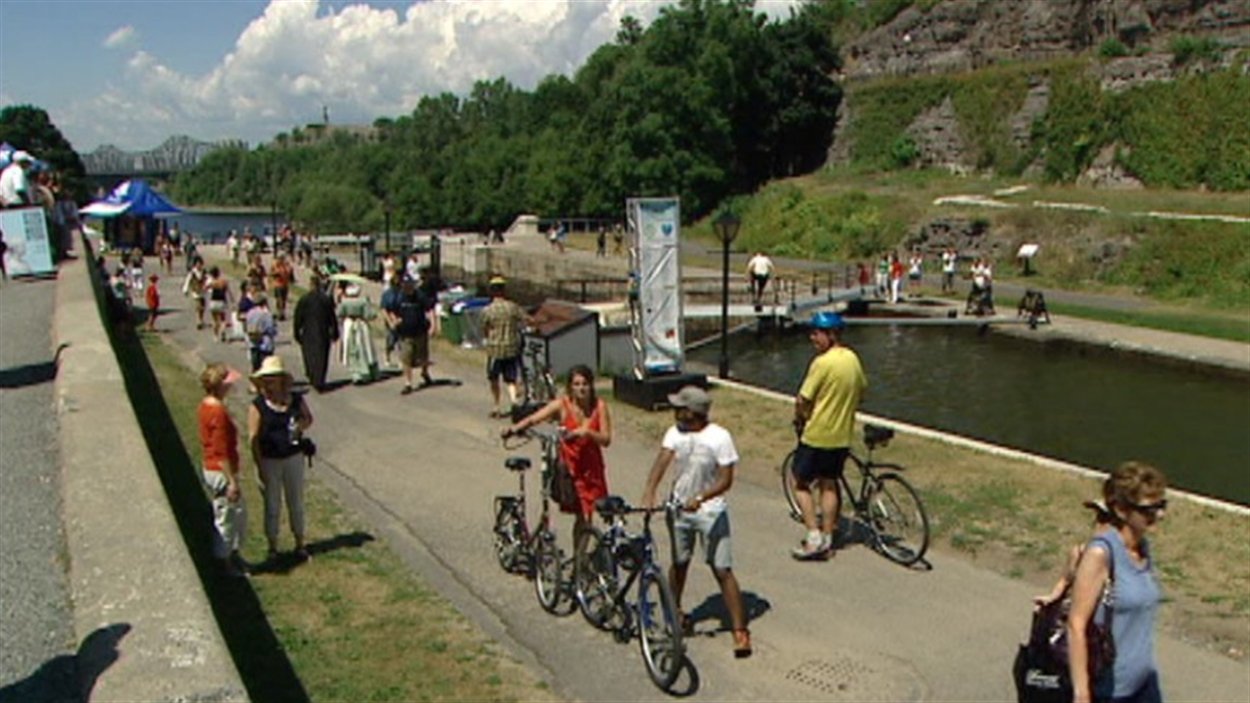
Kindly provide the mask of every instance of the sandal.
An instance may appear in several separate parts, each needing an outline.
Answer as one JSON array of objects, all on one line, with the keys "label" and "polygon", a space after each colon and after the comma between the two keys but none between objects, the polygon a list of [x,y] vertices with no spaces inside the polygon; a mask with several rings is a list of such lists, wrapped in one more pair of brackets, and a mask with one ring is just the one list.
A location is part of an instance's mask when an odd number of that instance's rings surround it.
[{"label": "sandal", "polygon": [[679,611],[677,615],[677,624],[682,636],[689,637],[694,635],[694,625],[688,616],[684,611]]},{"label": "sandal", "polygon": [[752,655],[753,650],[750,638],[750,633],[748,629],[739,629],[733,630],[734,646],[733,651],[735,658],[745,658]]}]

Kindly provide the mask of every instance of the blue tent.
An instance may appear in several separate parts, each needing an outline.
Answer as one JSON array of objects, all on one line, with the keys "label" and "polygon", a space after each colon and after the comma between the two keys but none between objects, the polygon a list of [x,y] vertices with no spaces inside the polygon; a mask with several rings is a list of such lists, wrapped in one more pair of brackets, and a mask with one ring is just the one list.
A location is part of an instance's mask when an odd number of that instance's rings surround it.
[{"label": "blue tent", "polygon": [[181,214],[182,210],[171,203],[144,180],[132,179],[119,184],[108,196],[81,209],[79,214],[107,219],[104,237],[114,246],[121,248],[138,246],[148,253],[154,253],[156,236],[165,231],[162,219]]},{"label": "blue tent", "polygon": [[182,210],[174,205],[142,179],[131,179],[120,184],[106,197],[83,208],[80,212],[87,215],[106,218],[115,217],[123,214],[138,217],[150,217],[181,214]]}]

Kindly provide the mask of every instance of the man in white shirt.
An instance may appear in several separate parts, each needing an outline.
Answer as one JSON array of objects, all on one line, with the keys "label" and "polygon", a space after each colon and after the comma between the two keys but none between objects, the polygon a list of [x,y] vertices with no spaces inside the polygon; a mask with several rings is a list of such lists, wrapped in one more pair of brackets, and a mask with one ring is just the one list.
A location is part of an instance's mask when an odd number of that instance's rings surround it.
[{"label": "man in white shirt", "polygon": [[772,260],[761,251],[757,251],[747,264],[747,272],[750,279],[753,303],[759,305],[764,291],[774,267]]},{"label": "man in white shirt", "polygon": [[942,280],[942,293],[954,292],[954,277],[956,272],[957,254],[953,248],[947,248],[941,255],[943,279]]},{"label": "man in white shirt", "polygon": [[[740,588],[732,567],[730,524],[725,494],[732,486],[735,466],[739,459],[731,434],[724,428],[709,421],[711,399],[706,391],[696,386],[687,386],[667,397],[675,412],[676,422],[666,433],[648,478],[642,502],[647,507],[655,507],[657,487],[669,467],[675,462],[677,469],[670,495],[672,500],[682,506],[670,526],[673,562],[669,575],[675,599],[679,609],[696,538],[701,535],[707,562],[719,584],[732,624],[735,657],[749,657],[752,649]],[[687,629],[686,615],[681,614],[682,628]]]},{"label": "man in white shirt", "polygon": [[22,207],[32,203],[32,196],[26,171],[33,162],[33,157],[25,151],[16,151],[12,157],[12,161],[0,174],[0,204],[4,207]]}]

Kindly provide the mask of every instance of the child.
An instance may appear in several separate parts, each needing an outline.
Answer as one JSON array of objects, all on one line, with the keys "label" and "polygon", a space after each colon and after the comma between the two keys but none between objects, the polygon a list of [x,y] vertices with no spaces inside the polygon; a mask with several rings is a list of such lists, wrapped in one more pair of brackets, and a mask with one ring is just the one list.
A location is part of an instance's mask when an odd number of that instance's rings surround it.
[{"label": "child", "polygon": [[158,315],[160,304],[160,296],[158,286],[159,277],[154,274],[149,277],[149,282],[145,292],[145,300],[148,312],[146,326],[147,331],[152,332],[156,332],[155,325],[156,319]]}]

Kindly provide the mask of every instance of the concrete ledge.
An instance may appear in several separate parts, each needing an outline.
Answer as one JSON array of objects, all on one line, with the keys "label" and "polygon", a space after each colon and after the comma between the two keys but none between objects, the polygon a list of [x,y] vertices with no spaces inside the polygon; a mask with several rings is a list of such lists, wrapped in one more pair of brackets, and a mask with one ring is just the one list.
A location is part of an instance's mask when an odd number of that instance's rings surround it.
[{"label": "concrete ledge", "polygon": [[75,626],[81,646],[79,668],[99,673],[89,698],[98,701],[247,701],[246,690],[222,636],[195,567],[189,555],[126,391],[121,371],[99,313],[88,260],[91,247],[83,247],[84,257],[60,267],[53,335],[63,348],[55,384],[60,427],[65,519]]}]

